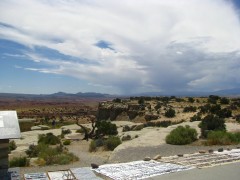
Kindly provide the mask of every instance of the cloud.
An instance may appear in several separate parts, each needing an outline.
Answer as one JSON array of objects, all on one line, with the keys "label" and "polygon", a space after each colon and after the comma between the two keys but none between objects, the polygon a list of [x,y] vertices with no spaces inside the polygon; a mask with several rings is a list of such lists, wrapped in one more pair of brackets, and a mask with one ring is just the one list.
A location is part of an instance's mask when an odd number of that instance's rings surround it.
[{"label": "cloud", "polygon": [[[108,0],[65,1],[61,0],[45,1],[12,0],[8,1],[4,0],[0,2],[0,38],[10,40],[29,47],[29,51],[23,54],[36,63],[36,67],[26,67],[27,70],[65,75],[88,81],[90,84],[105,87],[109,92],[113,86],[123,93],[147,91],[213,90],[231,88],[240,86],[239,74],[240,70],[239,60],[240,38],[240,22],[238,12],[231,1],[217,0],[173,0],[169,1],[149,0],[124,0],[120,2]],[[38,50],[40,47],[58,52],[62,56],[56,57]],[[47,67],[37,67],[43,64]]]}]

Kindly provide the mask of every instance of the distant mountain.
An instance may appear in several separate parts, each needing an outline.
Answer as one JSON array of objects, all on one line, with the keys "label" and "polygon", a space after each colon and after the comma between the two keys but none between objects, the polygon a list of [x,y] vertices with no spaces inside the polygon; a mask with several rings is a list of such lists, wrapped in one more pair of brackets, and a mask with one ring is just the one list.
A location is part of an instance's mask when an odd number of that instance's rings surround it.
[{"label": "distant mountain", "polygon": [[55,99],[59,98],[63,99],[65,98],[69,99],[74,98],[105,98],[114,97],[114,96],[107,94],[98,93],[92,92],[88,92],[84,93],[80,92],[75,94],[62,92],[56,92],[58,93],[48,94],[27,94],[9,93],[0,93],[0,98],[8,98],[25,99],[45,99],[50,98]]},{"label": "distant mountain", "polygon": [[233,89],[228,89],[216,91],[209,92],[191,91],[172,92],[147,92],[135,94],[131,94],[130,96],[178,96],[182,97],[189,96],[197,97],[202,96],[216,95],[223,96],[240,96],[240,88],[235,88]]}]

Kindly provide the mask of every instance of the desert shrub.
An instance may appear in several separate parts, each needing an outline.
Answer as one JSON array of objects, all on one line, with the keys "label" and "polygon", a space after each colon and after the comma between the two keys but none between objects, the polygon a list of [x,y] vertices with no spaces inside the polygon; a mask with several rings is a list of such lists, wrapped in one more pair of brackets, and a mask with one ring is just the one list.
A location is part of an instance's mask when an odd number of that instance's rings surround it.
[{"label": "desert shrub", "polygon": [[219,118],[218,116],[210,114],[211,115],[208,115],[202,119],[201,125],[200,129],[201,127],[201,136],[205,138],[206,138],[209,131],[224,131],[226,130],[225,121],[223,118]]},{"label": "desert shrub", "polygon": [[99,138],[95,140],[96,146],[99,147],[103,146],[104,144],[104,139],[100,138]]},{"label": "desert shrub", "polygon": [[20,131],[22,132],[31,131],[31,127],[34,126],[34,122],[32,121],[20,121],[19,123]]},{"label": "desert shrub", "polygon": [[178,145],[182,145],[189,144],[197,140],[197,131],[189,126],[184,126],[186,127],[180,126],[177,127],[177,128],[171,131],[169,135],[167,135],[166,139],[166,143],[171,144]]},{"label": "desert shrub", "polygon": [[183,110],[183,112],[196,112],[197,108],[194,106],[187,106],[189,107],[185,107]]},{"label": "desert shrub", "polygon": [[38,143],[42,143],[46,144],[55,145],[60,143],[60,139],[52,133],[47,133],[46,135],[44,134],[40,134],[38,138]]},{"label": "desert shrub", "polygon": [[166,117],[170,118],[175,117],[175,110],[171,108],[170,108],[166,110],[165,115]]},{"label": "desert shrub", "polygon": [[154,107],[156,111],[157,110],[161,108],[161,102],[158,102],[156,106]]},{"label": "desert shrub", "polygon": [[96,124],[97,129],[96,132],[99,135],[117,135],[118,133],[116,124],[114,124],[108,121],[98,121]]},{"label": "desert shrub", "polygon": [[193,103],[195,100],[193,97],[188,97],[188,102]]},{"label": "desert shrub", "polygon": [[124,136],[122,137],[122,141],[126,141],[131,140],[131,136],[129,135]]},{"label": "desert shrub", "polygon": [[61,135],[61,139],[62,137],[63,139],[66,134],[70,134],[71,132],[71,130],[69,129],[62,129],[61,133],[60,137]]},{"label": "desert shrub", "polygon": [[170,121],[159,121],[153,122],[155,121],[150,121],[144,124],[145,127],[167,127],[171,125],[173,123]]},{"label": "desert shrub", "polygon": [[66,140],[64,140],[63,145],[70,145],[71,143],[72,142],[68,139]]},{"label": "desert shrub", "polygon": [[239,114],[235,116],[236,118],[236,120],[239,124],[240,122],[240,114]]},{"label": "desert shrub", "polygon": [[227,98],[224,97],[220,99],[220,103],[223,104],[229,104],[230,100]]},{"label": "desert shrub", "polygon": [[95,152],[97,148],[95,140],[92,140],[89,145],[89,152]]},{"label": "desert shrub", "polygon": [[14,140],[11,140],[9,143],[9,151],[15,150],[17,148],[16,144]]},{"label": "desert shrub", "polygon": [[144,98],[142,97],[138,100],[138,104],[144,104],[145,102]]},{"label": "desert shrub", "polygon": [[221,118],[228,118],[232,116],[232,111],[229,109],[225,108],[223,109],[222,109],[217,112],[216,111],[216,115],[217,115]]},{"label": "desert shrub", "polygon": [[105,142],[105,149],[113,151],[117,146],[121,144],[121,141],[119,137],[114,136],[110,136]]},{"label": "desert shrub", "polygon": [[[32,145],[34,144],[30,145],[28,149],[25,151],[29,158],[30,157],[37,157],[39,153],[39,146],[37,145]],[[46,144],[45,146],[47,147]]]},{"label": "desert shrub", "polygon": [[[77,130],[76,129],[76,133],[82,133],[80,134],[85,133],[83,129],[81,128]],[[89,128],[85,127],[88,133],[89,132],[92,130]]]},{"label": "desert shrub", "polygon": [[200,113],[204,114],[209,112],[211,105],[209,104],[207,104],[203,106],[199,106],[200,112]]},{"label": "desert shrub", "polygon": [[63,165],[71,163],[79,160],[78,156],[77,158],[73,153],[62,153],[58,155],[57,155],[54,161],[55,161],[54,164],[58,164]]},{"label": "desert shrub", "polygon": [[200,114],[196,114],[190,118],[190,122],[199,121],[201,121],[201,115]]},{"label": "desert shrub", "polygon": [[208,102],[212,104],[216,104],[217,102],[220,98],[219,96],[214,95],[210,95],[208,99]]},{"label": "desert shrub", "polygon": [[29,160],[25,157],[14,157],[13,159],[9,161],[9,167],[24,167],[29,165]]},{"label": "desert shrub", "polygon": [[62,129],[61,133],[65,135],[68,134],[72,133],[71,132],[71,130],[69,129]]},{"label": "desert shrub", "polygon": [[68,163],[76,161],[79,159],[71,153],[65,152],[61,152],[60,153],[59,148],[55,148],[47,147],[46,149],[42,150],[39,154],[39,158],[45,160],[46,164],[46,165],[61,164],[59,165],[66,164],[70,164]]},{"label": "desert shrub", "polygon": [[210,131],[207,136],[206,146],[207,145],[227,145],[236,144],[240,142],[240,133],[231,133],[223,131]]},{"label": "desert shrub", "polygon": [[116,98],[112,100],[113,102],[117,103],[121,103],[123,101],[119,98]]}]

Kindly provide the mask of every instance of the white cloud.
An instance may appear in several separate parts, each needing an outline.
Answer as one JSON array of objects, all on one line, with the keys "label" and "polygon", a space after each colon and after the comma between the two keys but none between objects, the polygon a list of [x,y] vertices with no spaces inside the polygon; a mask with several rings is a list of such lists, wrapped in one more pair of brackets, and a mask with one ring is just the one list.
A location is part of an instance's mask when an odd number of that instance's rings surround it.
[{"label": "white cloud", "polygon": [[[239,60],[240,38],[240,23],[238,14],[230,1],[218,0],[173,0],[169,1],[165,0],[125,0],[121,1],[103,0],[70,1],[56,0],[51,1],[3,0],[0,4],[0,21],[16,28],[0,26],[0,37],[21,43],[33,49],[37,46],[53,49],[63,54],[79,58],[79,61],[70,61],[66,59],[54,59],[29,52],[25,54],[38,64],[45,64],[49,68],[41,68],[31,67],[27,69],[47,73],[52,73],[65,75],[87,80],[90,84],[101,85],[107,87],[117,87],[123,92],[151,91],[164,90],[168,91],[187,90],[210,90],[240,86],[239,74],[240,70]],[[109,42],[114,50],[98,48],[95,44],[102,40]]]}]

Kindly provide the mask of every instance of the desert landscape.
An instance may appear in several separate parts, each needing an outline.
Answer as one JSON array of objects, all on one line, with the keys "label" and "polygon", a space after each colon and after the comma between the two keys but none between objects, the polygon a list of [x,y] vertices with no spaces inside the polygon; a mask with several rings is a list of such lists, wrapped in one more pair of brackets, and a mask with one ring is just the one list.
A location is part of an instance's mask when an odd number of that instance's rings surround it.
[{"label": "desert landscape", "polygon": [[[67,102],[65,108],[64,101],[59,103],[62,105],[56,106],[52,110],[48,101],[45,109],[43,104],[39,107],[26,105],[24,111],[22,108],[18,110],[23,119],[19,119],[20,127],[26,132],[21,132],[21,138],[13,140],[16,146],[9,155],[10,162],[19,157],[27,157],[28,162],[25,167],[20,168],[21,175],[31,173],[54,171],[79,167],[89,167],[93,164],[100,166],[106,164],[124,163],[142,160],[156,160],[171,156],[198,153],[208,153],[209,150],[214,151],[239,148],[239,142],[227,138],[228,134],[223,137],[217,137],[221,140],[212,142],[207,136],[203,138],[203,130],[199,124],[205,120],[209,115],[213,114],[224,119],[224,132],[236,134],[240,132],[240,98],[230,98],[210,95],[212,96],[206,97],[144,97],[116,98],[111,100],[82,102],[79,106]],[[47,135],[51,134],[60,139],[59,143],[49,146],[52,147],[60,146],[68,153],[72,153],[76,158],[66,162],[48,162],[44,156],[39,155],[32,156],[31,146],[37,148],[39,145],[39,138],[41,134]],[[185,127],[189,127],[196,130],[196,136],[193,141],[181,144],[168,142],[166,137],[180,126]],[[45,122],[45,118],[41,112],[44,109],[59,112],[58,116],[50,116],[49,120]],[[107,147],[107,140],[114,136],[120,141],[112,148]],[[37,114],[29,118],[29,113],[24,117],[24,112],[35,112],[37,108]],[[66,115],[67,108],[71,108],[71,104],[76,111]],[[79,113],[84,106],[86,113]],[[28,131],[25,126],[29,127],[28,122],[32,125]],[[56,155],[51,155],[46,158],[54,158]],[[12,109],[8,106],[3,109]],[[89,136],[86,140],[86,132]],[[108,131],[110,127],[113,131]],[[88,114],[94,110],[94,113]],[[171,114],[167,112],[175,112]]]}]

